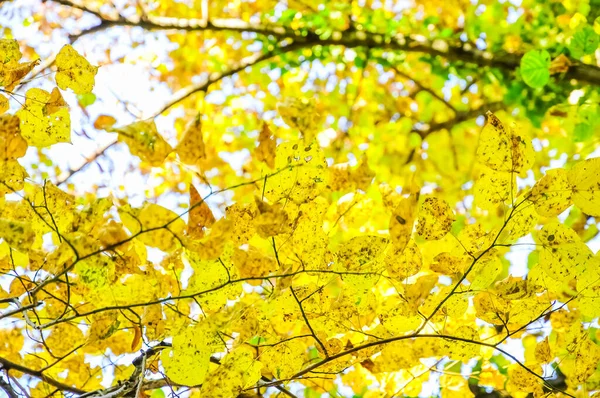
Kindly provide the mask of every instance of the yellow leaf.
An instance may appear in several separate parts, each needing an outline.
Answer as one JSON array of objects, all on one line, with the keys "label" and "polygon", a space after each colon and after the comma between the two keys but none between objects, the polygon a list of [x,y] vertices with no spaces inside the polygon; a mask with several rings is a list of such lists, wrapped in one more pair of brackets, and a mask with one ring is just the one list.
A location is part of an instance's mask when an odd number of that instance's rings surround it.
[{"label": "yellow leaf", "polygon": [[375,172],[370,169],[368,160],[366,154],[363,154],[361,161],[358,166],[349,171],[349,180],[350,186],[352,190],[358,189],[362,190],[366,192],[370,186],[375,176]]},{"label": "yellow leaf", "polygon": [[497,325],[501,325],[505,324],[510,312],[510,302],[488,291],[477,293],[473,301],[476,312],[476,316],[480,319],[486,322]]},{"label": "yellow leaf", "polygon": [[20,119],[16,116],[6,114],[8,115],[0,115],[0,161],[5,160],[16,159],[24,156],[27,150],[27,143],[20,134]]},{"label": "yellow leaf", "polygon": [[187,250],[185,252],[185,257],[192,268],[194,273],[190,279],[186,292],[194,294],[204,293],[198,296],[198,300],[201,304],[203,311],[208,312],[212,312],[220,310],[228,301],[237,298],[241,290],[241,284],[232,284],[229,282],[239,277],[236,269],[232,263],[233,249],[230,243],[216,260],[205,260],[197,253]]},{"label": "yellow leaf", "polygon": [[210,373],[200,389],[200,395],[205,397],[226,398],[237,397],[242,390],[253,386],[261,377],[262,364],[254,359],[253,349],[242,345],[226,355],[216,369]]},{"label": "yellow leaf", "polygon": [[316,142],[306,146],[302,141],[281,143],[277,148],[275,166],[277,174],[266,179],[265,195],[273,204],[283,199],[301,203],[314,199],[327,186],[328,178],[327,164],[323,152]]},{"label": "yellow leaf", "polygon": [[394,335],[396,335],[414,330],[420,326],[423,321],[422,317],[405,301],[396,301],[387,299],[384,303],[382,307],[379,311],[379,319],[384,328]]},{"label": "yellow leaf", "polygon": [[419,213],[419,218],[417,226],[417,233],[426,240],[437,240],[443,238],[450,230],[455,219],[454,213],[448,204],[443,200],[433,197],[429,197],[424,200],[421,206]]},{"label": "yellow leaf", "polygon": [[134,337],[131,344],[131,351],[135,351],[139,350],[142,346],[142,332],[140,327],[136,325],[135,327],[134,325]]},{"label": "yellow leaf", "polygon": [[578,308],[582,315],[592,318],[600,317],[600,257],[596,256],[589,261],[588,261],[586,269],[577,279],[576,289],[578,293],[577,298]]},{"label": "yellow leaf", "polygon": [[54,113],[48,113],[48,105],[52,99],[52,95],[44,90],[36,88],[33,88],[27,91],[25,103],[22,109],[16,113],[21,122],[20,128],[21,134],[30,146],[40,147],[46,147],[59,142],[70,142],[70,116],[67,108],[63,106],[56,109],[50,108]]},{"label": "yellow leaf", "polygon": [[2,114],[11,108],[8,100],[4,95],[0,95],[0,114]]},{"label": "yellow leaf", "polygon": [[464,340],[479,341],[479,334],[472,326],[462,325],[453,333],[450,334],[463,340],[444,339],[442,345],[449,358],[459,360],[466,362],[474,358],[479,356],[480,350],[480,346],[471,342],[470,342]]},{"label": "yellow leaf", "polygon": [[472,255],[488,248],[493,242],[496,237],[495,233],[486,232],[483,228],[481,224],[477,223],[466,225],[460,232],[458,235],[458,240],[467,252]]},{"label": "yellow leaf", "polygon": [[471,283],[470,290],[482,290],[493,284],[502,270],[502,264],[495,249],[492,249],[480,258],[476,262],[470,272],[467,276],[467,280]]},{"label": "yellow leaf", "polygon": [[591,158],[577,163],[567,174],[568,181],[572,188],[573,198],[574,203],[585,213],[592,216],[600,216],[600,158]]},{"label": "yellow leaf", "polygon": [[470,385],[467,379],[461,375],[449,374],[442,374],[439,381],[441,388],[440,392],[441,392],[440,398],[454,398],[473,397],[473,393],[470,387]]},{"label": "yellow leaf", "polygon": [[[416,342],[409,340],[402,340],[389,343],[384,346],[379,356],[374,360],[375,364],[373,371],[376,373],[383,372],[394,372],[403,369],[408,369],[418,364],[421,357],[433,356],[426,352],[421,353],[417,347],[416,349]],[[439,340],[435,339],[423,339],[430,343],[429,348],[432,348],[436,346]],[[419,341],[422,339],[418,339],[415,341]]]},{"label": "yellow leaf", "polygon": [[97,129],[101,129],[105,130],[110,128],[116,123],[116,119],[113,117],[109,115],[99,115],[96,119],[93,125]]},{"label": "yellow leaf", "polygon": [[545,175],[534,185],[531,192],[530,201],[534,203],[536,211],[542,216],[551,217],[558,215],[568,208],[572,203],[572,188],[568,180],[568,173],[563,169],[547,170]]},{"label": "yellow leaf", "polygon": [[[251,246],[246,250],[236,248],[234,252],[233,263],[240,272],[240,277],[244,278],[251,277],[264,277],[277,270],[278,266],[275,258],[265,255],[259,250],[252,246]],[[263,282],[260,280],[255,282],[258,286]],[[249,284],[253,284],[250,280]]]},{"label": "yellow leaf", "polygon": [[439,254],[434,258],[434,262],[430,265],[430,269],[435,272],[451,276],[454,275],[458,275],[464,273],[465,271],[472,262],[473,261],[471,257],[466,255],[459,256],[453,255],[450,253],[444,252]]},{"label": "yellow leaf", "polygon": [[496,284],[495,289],[499,297],[510,300],[515,300],[524,298],[528,297],[532,295],[528,285],[528,281],[520,278],[516,277],[509,276],[508,278]]},{"label": "yellow leaf", "polygon": [[516,364],[511,365],[508,371],[509,372],[508,385],[511,391],[518,392],[532,392],[536,391],[539,387],[540,379],[522,367]]},{"label": "yellow leaf", "polygon": [[254,220],[254,226],[259,235],[263,238],[275,236],[288,231],[290,226],[287,213],[284,210],[282,204],[278,203],[271,205],[264,202],[257,197],[255,197],[255,201],[258,210],[258,214]]},{"label": "yellow leaf", "polygon": [[276,145],[276,139],[271,137],[272,134],[266,122],[263,125],[260,133],[258,139],[259,144],[254,151],[257,160],[261,161],[267,164],[271,169],[275,169]]},{"label": "yellow leaf", "polygon": [[[464,316],[468,309],[469,303],[464,294],[451,294],[451,287],[445,286],[440,288],[437,292],[430,294],[426,297],[424,302],[419,309],[419,314],[422,316],[429,316],[434,313],[433,322],[444,322],[448,320],[448,317],[453,318],[460,318]],[[436,313],[433,312],[437,309]],[[442,305],[438,308],[441,303]]]},{"label": "yellow leaf", "polygon": [[431,290],[432,290],[438,281],[438,275],[424,275],[418,278],[414,284],[404,284],[405,293],[405,297],[408,302],[415,308],[419,307],[430,295]]},{"label": "yellow leaf", "polygon": [[417,211],[417,195],[412,195],[407,198],[402,199],[398,205],[394,210],[389,222],[389,233],[396,250],[403,251],[410,240]]},{"label": "yellow leaf", "polygon": [[517,133],[511,128],[506,128],[502,123],[492,112],[488,111],[486,114],[488,118],[481,134],[479,144],[477,151],[477,157],[479,161],[495,171],[510,172],[520,173],[527,170],[532,166],[534,159],[534,152],[529,138],[524,133]]},{"label": "yellow leaf", "polygon": [[583,273],[587,263],[594,255],[588,247],[571,228],[557,222],[553,222],[544,226],[538,235],[538,240],[542,247],[540,251],[539,260],[539,265],[548,276],[560,282],[567,282],[573,278]]},{"label": "yellow leaf", "polygon": [[0,237],[13,248],[20,250],[28,250],[31,246],[35,238],[35,234],[30,224],[24,222],[9,220],[2,218],[0,220]]},{"label": "yellow leaf", "polygon": [[554,357],[551,352],[550,346],[548,342],[548,337],[537,344],[534,351],[535,359],[541,364],[550,363]]},{"label": "yellow leaf", "polygon": [[328,203],[326,199],[322,198],[316,198],[315,200],[301,205],[299,211],[297,219],[294,222],[294,231],[291,244],[294,247],[298,257],[303,263],[306,269],[323,269],[327,268],[327,263],[326,256],[328,243],[328,239],[327,235],[323,229],[323,217],[326,211]]},{"label": "yellow leaf", "polygon": [[232,231],[231,229],[232,238],[236,245],[241,245],[246,243],[255,235],[256,231],[253,221],[257,213],[256,205],[252,204],[248,204],[236,203],[227,207],[225,211],[226,215],[226,219],[230,221],[232,225]]},{"label": "yellow leaf", "polygon": [[142,120],[123,127],[106,129],[107,131],[119,133],[119,141],[125,142],[128,146],[132,154],[139,157],[153,166],[157,167],[162,165],[166,157],[172,152],[172,148],[162,137],[158,132],[155,122]]},{"label": "yellow leaf", "polygon": [[65,356],[78,346],[84,341],[84,334],[76,325],[67,323],[61,323],[51,329],[50,335],[45,340],[45,345],[53,355],[60,357]]},{"label": "yellow leaf", "polygon": [[493,210],[499,205],[513,198],[516,192],[516,179],[514,173],[509,172],[497,171],[490,169],[483,169],[479,178],[475,183],[474,190],[475,202],[478,207],[488,210]]},{"label": "yellow leaf", "polygon": [[286,379],[292,376],[302,369],[303,365],[307,361],[306,348],[303,344],[293,341],[288,342],[281,342],[265,349],[260,355],[259,359],[272,374],[276,379]]},{"label": "yellow leaf", "polygon": [[283,102],[277,105],[277,109],[285,123],[291,127],[299,130],[302,134],[306,143],[311,143],[319,130],[322,119],[321,115],[317,111],[316,103],[313,99],[292,97],[286,97]]},{"label": "yellow leaf", "polygon": [[17,40],[11,39],[0,39],[0,64],[10,67],[16,65],[21,58],[22,57]]},{"label": "yellow leaf", "polygon": [[71,88],[77,94],[85,94],[91,92],[95,83],[94,78],[98,70],[98,66],[93,66],[70,45],[64,45],[57,55],[56,60],[57,72],[55,77],[58,87],[64,90]]},{"label": "yellow leaf", "polygon": [[516,201],[519,205],[512,210],[510,219],[507,221],[505,226],[502,231],[501,240],[503,242],[512,242],[523,236],[527,235],[538,222],[538,215],[535,210],[533,203],[530,202],[519,197]]},{"label": "yellow leaf", "polygon": [[58,111],[63,108],[68,108],[68,105],[62,96],[61,92],[56,87],[51,91],[50,97],[46,106],[46,111],[49,115],[54,113]]},{"label": "yellow leaf", "polygon": [[24,168],[15,160],[10,160],[6,161],[0,161],[0,197],[2,197],[6,194],[20,191],[24,186],[24,181],[28,176],[28,175]]},{"label": "yellow leaf", "polygon": [[16,65],[12,67],[5,65],[0,65],[0,86],[4,86],[5,90],[9,92],[13,90],[16,86],[33,68],[39,64],[39,59],[34,61],[21,63]]},{"label": "yellow leaf", "polygon": [[338,263],[344,270],[355,271],[378,270],[384,259],[384,252],[389,242],[386,238],[375,236],[358,236],[345,243],[339,250],[337,254]]},{"label": "yellow leaf", "polygon": [[163,350],[161,354],[161,361],[167,376],[170,380],[176,383],[187,386],[196,386],[202,384],[205,380],[209,370],[210,356],[215,352],[222,350],[223,344],[217,333],[213,331],[203,322],[193,327],[189,327],[185,329],[180,333],[174,336],[172,348]]},{"label": "yellow leaf", "polygon": [[190,183],[189,193],[190,191],[190,207],[187,231],[188,235],[195,238],[200,238],[204,236],[203,228],[208,227],[214,224],[215,218],[206,202],[202,198],[194,186]]},{"label": "yellow leaf", "polygon": [[79,277],[82,284],[92,290],[100,290],[111,283],[114,279],[115,275],[114,274],[115,265],[114,260],[107,257],[96,255],[80,261],[75,264],[75,271]]},{"label": "yellow leaf", "polygon": [[[60,189],[48,181],[42,186],[35,186],[33,193],[34,204],[40,208],[44,208],[44,211],[38,211],[33,223],[39,235],[45,232],[51,231],[58,232],[64,232],[70,229],[73,225],[74,216],[78,213],[73,211],[75,198]],[[93,240],[95,244],[95,239],[89,239],[89,241]],[[85,238],[89,238],[86,234]]]},{"label": "yellow leaf", "polygon": [[194,120],[190,121],[185,130],[182,138],[178,145],[176,146],[175,151],[183,163],[191,165],[198,165],[201,160],[206,158],[206,153],[202,129],[201,115],[199,113]]},{"label": "yellow leaf", "polygon": [[414,240],[410,240],[409,242],[403,250],[398,250],[395,246],[389,249],[385,259],[387,271],[391,277],[400,281],[405,279],[410,276],[417,274],[420,270],[422,266],[422,257],[419,248]]},{"label": "yellow leaf", "polygon": [[575,383],[581,383],[587,380],[596,370],[600,361],[600,346],[586,336],[579,345],[574,359],[575,365],[575,373],[573,379]]},{"label": "yellow leaf", "polygon": [[549,308],[550,304],[547,299],[534,297],[515,300],[511,300],[511,307],[507,318],[510,325],[523,326],[528,324],[537,318]]},{"label": "yellow leaf", "polygon": [[124,224],[131,233],[148,246],[155,247],[166,252],[176,249],[179,245],[180,239],[185,228],[185,223],[176,213],[159,205],[151,203],[146,203],[142,209],[132,209],[128,206],[122,206],[119,210],[119,214]]}]

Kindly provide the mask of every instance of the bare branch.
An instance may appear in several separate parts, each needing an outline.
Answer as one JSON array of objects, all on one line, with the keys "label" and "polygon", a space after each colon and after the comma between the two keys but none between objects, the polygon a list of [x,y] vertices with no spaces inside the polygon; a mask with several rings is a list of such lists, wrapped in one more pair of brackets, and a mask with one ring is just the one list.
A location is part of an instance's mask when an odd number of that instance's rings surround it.
[{"label": "bare branch", "polygon": [[418,91],[424,91],[430,94],[436,99],[442,103],[448,108],[456,114],[458,114],[458,112],[454,106],[447,101],[436,92],[432,89],[425,86],[420,82],[414,78],[405,73],[401,71],[396,67],[392,65],[391,69],[392,68],[397,75],[405,79],[412,81],[416,86]]},{"label": "bare branch", "polygon": [[63,177],[58,179],[55,185],[58,186],[64,183],[70,179],[74,175],[84,169],[99,158],[105,155],[106,151],[118,143],[114,141],[109,144],[105,146],[90,156],[86,157],[86,160],[80,165],[74,169],[70,169],[67,174]]},{"label": "bare branch", "polygon": [[214,72],[203,82],[199,84],[189,86],[179,91],[165,104],[156,112],[155,117],[163,113],[180,102],[194,94],[202,91],[206,92],[211,85],[225,78],[233,75],[244,70],[244,69],[281,54],[297,50],[306,46],[305,42],[300,42],[298,43],[293,43],[286,46],[280,47],[275,51],[262,54],[258,54],[248,57],[233,65],[227,70],[223,72]]}]

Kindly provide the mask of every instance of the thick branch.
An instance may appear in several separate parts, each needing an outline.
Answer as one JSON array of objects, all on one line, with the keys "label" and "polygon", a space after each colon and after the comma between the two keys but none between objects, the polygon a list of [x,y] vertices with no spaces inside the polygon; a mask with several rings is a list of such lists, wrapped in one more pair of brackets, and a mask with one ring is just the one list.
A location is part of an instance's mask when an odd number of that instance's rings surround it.
[{"label": "thick branch", "polygon": [[26,367],[10,361],[4,358],[0,357],[0,364],[1,368],[7,371],[14,370],[18,371],[41,380],[48,384],[61,390],[61,391],[70,392],[77,394],[84,394],[85,391],[75,387],[65,384],[50,377],[45,375],[43,372],[31,369]]},{"label": "thick branch", "polygon": [[[142,16],[135,19],[120,17],[113,19],[104,16],[95,10],[91,10],[67,0],[52,0],[62,5],[86,11],[95,15],[101,20],[100,24],[81,33],[77,37],[115,26],[139,27],[148,30],[214,31],[248,32],[275,37],[281,40],[285,38],[292,39],[296,42],[305,41],[305,46],[316,45],[340,45],[350,48],[361,47],[387,49],[428,54],[432,56],[441,56],[450,61],[460,61],[480,66],[487,66],[512,71],[519,67],[522,54],[494,54],[488,51],[478,49],[469,44],[461,43],[452,43],[448,41],[440,40],[431,41],[417,37],[398,35],[393,36],[361,31],[335,31],[326,39],[321,37],[313,31],[305,30],[295,30],[282,26],[260,23],[251,23],[236,19],[215,19],[208,21],[201,18],[193,18],[189,19],[151,16]],[[571,59],[571,65],[564,76],[569,79],[574,79],[596,85],[600,85],[600,68],[593,65],[583,64],[575,59]]]},{"label": "thick branch", "polygon": [[77,38],[105,29],[117,26],[130,27],[138,27],[148,30],[178,30],[198,32],[201,31],[210,31],[215,32],[219,31],[240,32],[247,32],[278,37],[295,37],[296,35],[293,30],[278,26],[268,26],[264,24],[249,23],[239,19],[216,18],[208,21],[203,18],[180,18],[157,16],[148,16],[142,15],[135,18],[126,18],[121,16],[113,17],[104,15],[99,11],[84,6],[68,0],[50,0],[61,5],[93,14],[101,21],[99,25],[85,30],[78,34],[73,36]]},{"label": "thick branch", "polygon": [[18,398],[18,394],[17,393],[12,387],[9,383],[0,378],[0,389],[1,389],[6,393],[9,398]]}]

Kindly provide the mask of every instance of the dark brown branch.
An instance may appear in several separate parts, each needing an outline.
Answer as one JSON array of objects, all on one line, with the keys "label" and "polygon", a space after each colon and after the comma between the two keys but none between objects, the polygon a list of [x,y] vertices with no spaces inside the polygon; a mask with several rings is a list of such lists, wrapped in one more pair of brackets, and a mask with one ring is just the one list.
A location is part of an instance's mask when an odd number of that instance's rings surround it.
[{"label": "dark brown branch", "polygon": [[456,125],[475,118],[479,116],[483,116],[487,110],[494,112],[503,108],[504,104],[501,102],[492,102],[494,103],[485,104],[477,108],[462,112],[457,112],[456,117],[440,123],[432,123],[423,129],[413,128],[412,132],[418,133],[422,138],[426,138],[431,133],[445,129],[449,130]]},{"label": "dark brown branch", "polygon": [[[149,30],[211,31],[248,32],[274,37],[280,40],[287,38],[299,42],[304,42],[305,46],[320,45],[340,45],[348,48],[365,47],[373,49],[377,48],[420,53],[442,57],[450,61],[459,61],[480,66],[494,67],[510,71],[514,71],[519,67],[522,54],[494,54],[488,51],[480,50],[469,44],[437,40],[433,42],[420,37],[415,37],[400,35],[391,36],[382,34],[352,30],[334,32],[326,39],[311,31],[294,30],[282,26],[251,23],[236,19],[215,19],[208,21],[201,19],[189,19],[149,16],[138,17],[137,20],[120,17],[114,20],[103,16],[99,13],[74,4],[68,0],[52,0],[65,6],[82,9],[95,15],[102,21],[99,25],[79,34],[78,37],[116,26],[138,27]],[[574,79],[596,85],[600,85],[600,68],[594,65],[584,64],[574,59],[570,59],[572,64],[565,74],[565,78]]]},{"label": "dark brown branch", "polygon": [[18,371],[33,377],[41,380],[48,384],[61,390],[67,392],[71,392],[77,394],[83,394],[87,392],[80,389],[63,383],[52,378],[44,374],[43,372],[31,369],[16,363],[10,361],[4,358],[0,357],[0,364],[1,368],[7,371],[14,370]]},{"label": "dark brown branch", "polygon": [[4,318],[10,317],[17,314],[21,313],[34,308],[42,304],[42,302],[35,303],[26,305],[27,306],[22,306],[18,299],[14,298],[10,298],[6,300],[2,300],[2,302],[9,302],[13,303],[17,305],[17,308],[13,310],[2,313],[0,313],[0,320]]},{"label": "dark brown branch", "polygon": [[70,169],[67,174],[62,178],[58,179],[56,182],[56,187],[64,183],[69,180],[72,176],[81,171],[92,163],[96,160],[104,155],[106,151],[115,145],[118,141],[114,141],[99,150],[90,156],[85,158],[87,159],[80,165],[74,169]]},{"label": "dark brown branch", "polygon": [[432,89],[427,87],[417,80],[416,79],[401,71],[397,67],[393,66],[391,67],[397,75],[405,79],[412,81],[416,86],[418,91],[424,91],[428,93],[436,99],[442,103],[456,114],[458,114],[458,112],[454,106],[447,101],[436,92]]},{"label": "dark brown branch", "polygon": [[13,389],[9,382],[7,382],[1,378],[0,379],[0,389],[1,389],[6,393],[9,398],[18,398],[19,396],[17,392]]},{"label": "dark brown branch", "polygon": [[100,24],[72,36],[71,39],[75,40],[83,36],[116,26],[129,27],[138,27],[148,30],[175,30],[192,31],[196,32],[201,31],[207,31],[250,32],[277,37],[296,37],[296,35],[292,30],[278,26],[268,26],[260,24],[246,22],[239,19],[212,19],[208,21],[203,18],[190,18],[186,19],[160,16],[149,16],[143,15],[132,18],[126,18],[122,16],[112,17],[104,15],[100,12],[68,0],[50,0],[66,7],[77,9],[92,14],[101,20]]}]

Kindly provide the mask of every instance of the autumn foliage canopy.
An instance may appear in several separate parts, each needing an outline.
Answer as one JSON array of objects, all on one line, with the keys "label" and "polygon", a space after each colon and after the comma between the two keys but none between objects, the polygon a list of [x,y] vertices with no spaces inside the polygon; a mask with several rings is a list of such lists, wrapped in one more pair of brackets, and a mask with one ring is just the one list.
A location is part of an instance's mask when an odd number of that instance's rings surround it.
[{"label": "autumn foliage canopy", "polygon": [[600,3],[596,0],[555,2],[479,0],[338,1],[286,0],[78,0],[0,1],[0,362],[0,394],[9,397],[225,397],[600,397],[600,238],[598,228],[600,213]]}]

